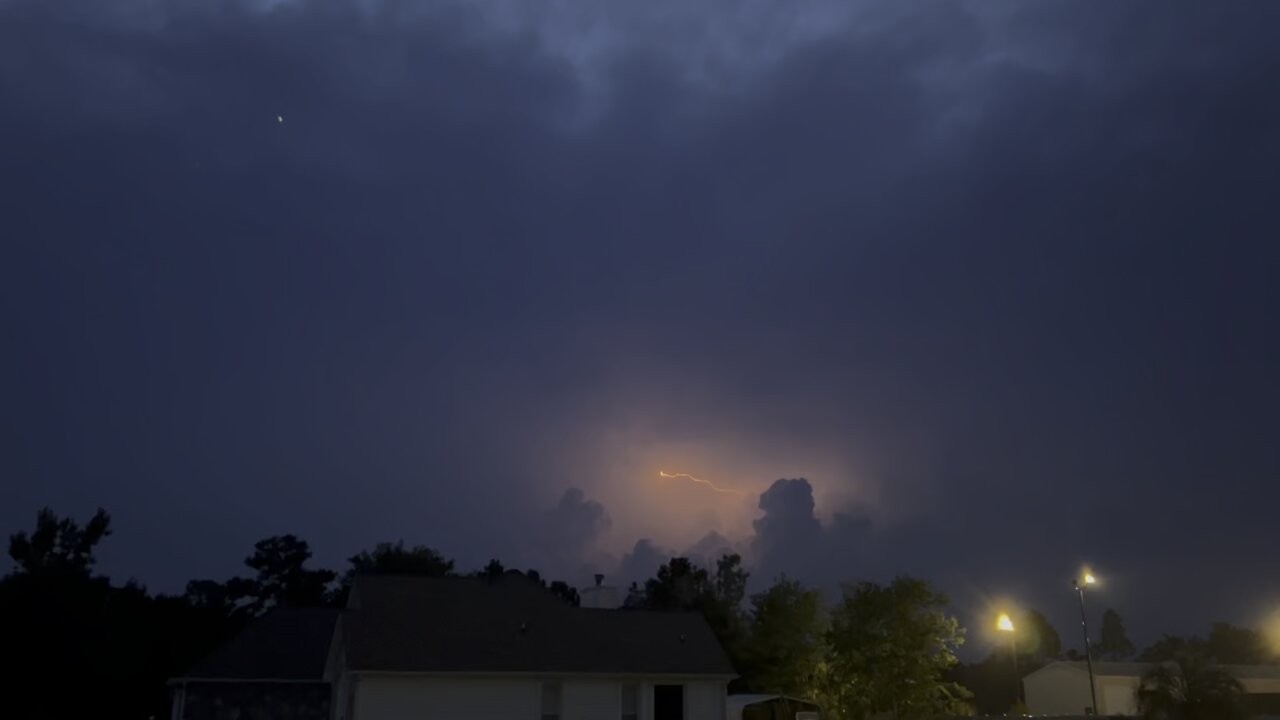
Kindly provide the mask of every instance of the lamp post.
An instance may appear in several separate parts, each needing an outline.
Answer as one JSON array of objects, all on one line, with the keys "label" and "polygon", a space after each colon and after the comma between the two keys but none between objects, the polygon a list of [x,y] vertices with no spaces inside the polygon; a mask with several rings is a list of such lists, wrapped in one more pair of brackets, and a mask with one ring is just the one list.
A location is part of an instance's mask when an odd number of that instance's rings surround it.
[{"label": "lamp post", "polygon": [[1097,579],[1089,572],[1085,572],[1082,580],[1073,580],[1073,587],[1078,593],[1085,653],[1089,679],[1091,699],[1090,714],[1096,715],[1098,711],[1097,706],[1094,674],[1092,666],[1090,642],[1088,632],[1084,596],[1085,587],[1095,584]]},{"label": "lamp post", "polygon": [[1015,628],[1009,614],[1001,613],[997,620],[997,629],[1008,634],[1010,638],[1011,658],[1015,688],[1015,703],[1021,703],[1021,683],[1018,674],[1018,664],[1016,652],[1016,641]]}]

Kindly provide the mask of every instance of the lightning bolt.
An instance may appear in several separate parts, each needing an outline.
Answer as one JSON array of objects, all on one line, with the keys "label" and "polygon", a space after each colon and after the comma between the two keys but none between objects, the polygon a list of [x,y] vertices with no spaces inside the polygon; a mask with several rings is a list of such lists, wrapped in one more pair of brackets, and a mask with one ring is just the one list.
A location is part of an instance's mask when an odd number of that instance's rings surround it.
[{"label": "lightning bolt", "polygon": [[741,491],[735,489],[719,487],[710,481],[695,477],[687,473],[670,473],[659,470],[659,476],[665,478],[684,478],[696,483],[707,486],[717,493],[730,494],[739,494]]}]

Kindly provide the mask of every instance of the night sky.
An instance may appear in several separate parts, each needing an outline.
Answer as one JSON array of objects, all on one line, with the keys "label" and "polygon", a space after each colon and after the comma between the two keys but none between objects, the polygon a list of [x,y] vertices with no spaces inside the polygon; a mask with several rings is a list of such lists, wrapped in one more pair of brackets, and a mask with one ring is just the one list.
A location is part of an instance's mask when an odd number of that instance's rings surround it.
[{"label": "night sky", "polygon": [[1039,607],[1078,646],[1070,578],[1087,562],[1103,580],[1091,607],[1118,609],[1141,645],[1164,631],[1203,632],[1215,618],[1256,625],[1280,607],[1280,380],[1280,43],[1280,2],[960,2],[284,0],[0,0],[0,532],[29,529],[40,506],[84,518],[102,504],[117,528],[100,552],[102,572],[174,593],[190,578],[234,575],[258,538],[292,531],[308,540],[325,566],[387,538],[435,546],[469,571],[493,557],[582,584],[598,569],[619,583],[646,576],[670,553],[742,552],[761,583],[782,571],[818,585],[911,572],[937,581],[972,627],[994,603]]}]

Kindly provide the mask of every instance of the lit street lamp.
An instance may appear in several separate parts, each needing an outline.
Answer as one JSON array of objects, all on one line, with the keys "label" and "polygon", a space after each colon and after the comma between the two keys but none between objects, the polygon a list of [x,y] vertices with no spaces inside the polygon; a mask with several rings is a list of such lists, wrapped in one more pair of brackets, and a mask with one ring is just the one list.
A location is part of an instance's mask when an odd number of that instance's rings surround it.
[{"label": "lit street lamp", "polygon": [[1013,675],[1015,683],[1015,702],[1021,702],[1021,684],[1018,672],[1018,667],[1016,651],[1016,638],[1014,625],[1009,615],[1005,613],[1001,613],[997,620],[997,629],[1002,632],[1008,633],[1010,638],[1010,643]]},{"label": "lit street lamp", "polygon": [[1014,626],[1010,618],[1007,614],[1001,614],[997,621],[997,627],[1000,631],[1009,632],[1014,632]]},{"label": "lit street lamp", "polygon": [[1085,571],[1082,580],[1073,580],[1073,588],[1077,591],[1079,599],[1085,653],[1090,685],[1091,701],[1090,714],[1097,715],[1097,706],[1094,674],[1092,666],[1090,643],[1087,627],[1084,596],[1085,587],[1096,584],[1097,580],[1091,573]]}]

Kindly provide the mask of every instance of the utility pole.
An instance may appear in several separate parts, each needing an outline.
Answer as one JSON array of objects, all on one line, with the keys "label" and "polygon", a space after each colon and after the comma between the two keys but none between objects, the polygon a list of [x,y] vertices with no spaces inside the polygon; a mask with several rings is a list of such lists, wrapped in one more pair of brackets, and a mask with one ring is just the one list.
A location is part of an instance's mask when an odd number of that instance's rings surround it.
[{"label": "utility pole", "polygon": [[1085,573],[1083,584],[1078,580],[1073,580],[1073,587],[1078,593],[1085,653],[1089,679],[1091,701],[1090,714],[1097,715],[1098,711],[1094,673],[1092,665],[1090,643],[1087,625],[1087,618],[1085,608],[1084,587],[1095,583],[1095,578],[1089,573]]}]

